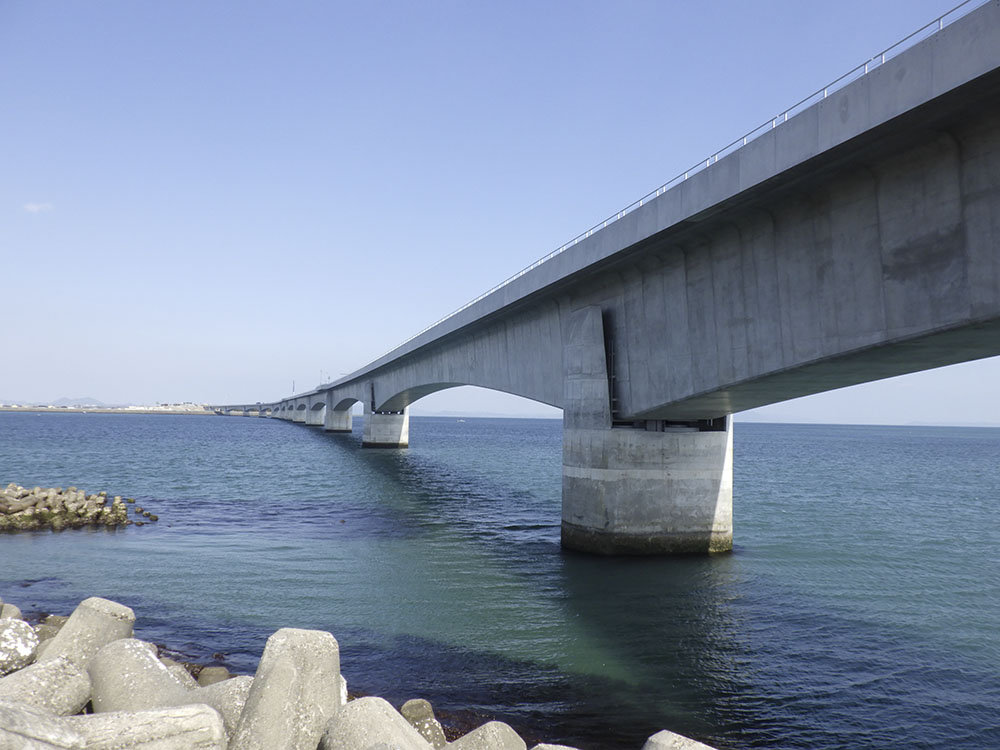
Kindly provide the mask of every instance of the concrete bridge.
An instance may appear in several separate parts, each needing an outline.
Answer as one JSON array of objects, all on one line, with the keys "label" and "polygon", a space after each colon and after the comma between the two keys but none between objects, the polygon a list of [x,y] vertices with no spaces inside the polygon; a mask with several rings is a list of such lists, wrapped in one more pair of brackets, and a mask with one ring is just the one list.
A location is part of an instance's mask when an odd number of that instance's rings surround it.
[{"label": "concrete bridge", "polygon": [[222,411],[264,415],[340,432],[351,431],[353,404],[364,404],[364,446],[400,448],[408,445],[408,407],[428,393],[467,384],[496,389],[562,408],[564,415],[562,540],[565,547],[600,553],[719,552],[732,547],[732,413],[852,384],[1000,354],[1000,2],[994,0],[936,23],[924,40],[891,49],[843,80],[808,99],[357,372],[311,391],[270,403],[217,407]]}]

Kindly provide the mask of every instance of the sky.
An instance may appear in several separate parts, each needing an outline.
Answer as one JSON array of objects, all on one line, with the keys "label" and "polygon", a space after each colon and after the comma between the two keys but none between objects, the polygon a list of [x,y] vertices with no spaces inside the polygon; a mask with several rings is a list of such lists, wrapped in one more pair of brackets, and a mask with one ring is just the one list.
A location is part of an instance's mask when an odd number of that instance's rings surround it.
[{"label": "sky", "polygon": [[[281,2],[0,0],[0,322],[0,345],[7,361],[0,375],[0,400],[41,401],[87,396],[111,403],[270,401],[349,373],[947,10],[956,0],[781,0],[694,2]],[[1000,360],[992,359],[786,402],[743,414],[742,418],[780,421],[1000,423]],[[435,394],[415,404],[412,412],[559,416],[552,408],[480,389],[462,388]]]}]

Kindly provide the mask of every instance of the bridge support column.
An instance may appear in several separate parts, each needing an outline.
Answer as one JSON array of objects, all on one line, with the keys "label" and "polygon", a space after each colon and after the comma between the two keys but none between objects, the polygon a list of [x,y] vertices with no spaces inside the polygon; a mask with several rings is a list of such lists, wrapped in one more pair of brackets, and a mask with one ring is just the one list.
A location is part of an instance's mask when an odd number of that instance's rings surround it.
[{"label": "bridge support column", "polygon": [[292,413],[292,421],[298,423],[305,423],[306,419],[307,409],[299,409],[296,407]]},{"label": "bridge support column", "polygon": [[565,379],[562,508],[562,543],[565,548],[600,554],[698,554],[729,551],[732,547],[732,430],[730,417],[704,421],[697,425],[677,425],[656,420],[635,421],[628,426],[613,425],[601,310],[591,306],[575,313],[569,322],[564,351]]},{"label": "bridge support column", "polygon": [[366,406],[362,447],[379,448],[403,448],[408,446],[408,438],[409,416],[408,408],[400,412],[373,412]]},{"label": "bridge support column", "polygon": [[348,433],[352,432],[352,412],[351,408],[340,411],[336,411],[328,404],[326,408],[325,415],[324,430],[331,432],[339,432]]},{"label": "bridge support column", "polygon": [[317,409],[309,407],[306,411],[306,418],[305,423],[310,426],[324,426],[324,417],[325,407]]}]

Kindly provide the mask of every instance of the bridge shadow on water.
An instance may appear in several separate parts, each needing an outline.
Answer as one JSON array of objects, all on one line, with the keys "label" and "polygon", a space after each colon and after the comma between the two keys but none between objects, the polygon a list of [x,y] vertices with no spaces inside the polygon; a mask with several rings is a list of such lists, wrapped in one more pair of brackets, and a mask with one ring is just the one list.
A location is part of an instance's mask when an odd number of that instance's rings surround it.
[{"label": "bridge shadow on water", "polygon": [[[729,679],[716,663],[732,629],[725,609],[731,565],[728,558],[667,560],[598,558],[560,550],[559,463],[549,467],[554,473],[547,485],[534,489],[465,468],[419,450],[358,450],[358,435],[311,433],[337,455],[335,463],[368,475],[380,502],[359,504],[375,515],[346,533],[430,541],[434,553],[452,556],[455,565],[481,565],[500,598],[514,593],[520,599],[496,610],[470,614],[463,626],[465,642],[481,640],[481,648],[457,646],[406,634],[374,644],[361,632],[345,643],[345,658],[362,660],[358,686],[400,701],[413,697],[404,686],[418,687],[427,698],[449,711],[469,710],[504,718],[528,736],[592,747],[637,747],[655,730],[666,727],[717,742],[718,717],[705,709],[719,702],[715,682]],[[386,684],[380,663],[392,662],[394,677]],[[518,646],[532,640],[532,652],[519,659]],[[498,616],[500,624],[476,621]]]},{"label": "bridge shadow on water", "polygon": [[[357,436],[312,433],[343,461],[372,478],[380,521],[361,530],[429,544],[428,556],[443,555],[445,568],[483,570],[488,574],[460,629],[459,643],[410,634],[390,636],[358,630],[345,639],[344,657],[357,667],[356,687],[401,702],[418,693],[449,712],[467,710],[508,720],[528,737],[592,747],[637,747],[658,728],[669,728],[721,747],[931,747],[948,739],[979,747],[1000,740],[995,729],[971,735],[959,726],[991,726],[989,715],[1000,694],[1000,678],[982,666],[954,653],[948,663],[929,664],[929,644],[905,640],[875,623],[861,621],[765,573],[754,563],[752,551],[737,547],[732,555],[667,559],[593,557],[559,549],[559,466],[553,462],[551,483],[536,488],[445,459],[431,451],[360,451]],[[489,600],[492,585],[496,598],[513,597],[506,607]],[[914,722],[912,705],[922,706],[922,720]],[[472,596],[458,587],[453,595]]]}]

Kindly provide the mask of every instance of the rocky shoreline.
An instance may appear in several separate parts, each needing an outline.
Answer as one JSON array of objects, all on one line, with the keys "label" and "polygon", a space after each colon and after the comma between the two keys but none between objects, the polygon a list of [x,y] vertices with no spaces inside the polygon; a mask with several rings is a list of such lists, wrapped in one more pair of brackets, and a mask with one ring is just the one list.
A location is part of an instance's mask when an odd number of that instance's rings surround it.
[{"label": "rocky shoreline", "polygon": [[[0,601],[0,748],[100,750],[429,750],[527,750],[527,744],[509,725],[491,720],[459,736],[447,736],[428,701],[410,699],[398,710],[380,697],[350,697],[340,669],[339,645],[331,633],[282,627],[268,639],[254,676],[232,676],[225,667],[181,663],[163,655],[162,647],[133,638],[134,612],[122,604],[94,597],[82,601],[70,616],[48,615],[32,626],[16,606]],[[642,750],[711,750],[708,746],[664,730],[649,737]],[[540,743],[532,750],[576,750],[565,746]]]},{"label": "rocky shoreline", "polygon": [[[135,499],[118,496],[109,496],[107,491],[90,494],[75,487],[64,488],[46,488],[36,487],[29,489],[11,482],[0,491],[0,531],[52,530],[59,531],[68,528],[96,527],[115,528],[134,524],[138,526],[157,521],[158,516],[135,504]],[[128,508],[131,504],[134,518],[128,518]]]}]

